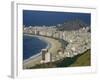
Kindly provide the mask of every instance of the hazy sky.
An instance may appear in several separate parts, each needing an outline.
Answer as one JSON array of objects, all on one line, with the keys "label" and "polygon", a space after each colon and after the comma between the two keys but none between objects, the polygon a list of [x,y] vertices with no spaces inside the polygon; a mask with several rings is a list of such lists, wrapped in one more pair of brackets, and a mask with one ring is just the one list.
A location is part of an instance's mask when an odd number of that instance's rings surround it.
[{"label": "hazy sky", "polygon": [[38,26],[45,25],[49,26],[52,25],[63,24],[65,21],[79,19],[83,21],[85,23],[89,25],[91,24],[91,14],[89,13],[76,13],[62,12],[58,12],[44,11],[37,11],[27,10],[23,10],[23,25],[28,26],[40,25]]}]

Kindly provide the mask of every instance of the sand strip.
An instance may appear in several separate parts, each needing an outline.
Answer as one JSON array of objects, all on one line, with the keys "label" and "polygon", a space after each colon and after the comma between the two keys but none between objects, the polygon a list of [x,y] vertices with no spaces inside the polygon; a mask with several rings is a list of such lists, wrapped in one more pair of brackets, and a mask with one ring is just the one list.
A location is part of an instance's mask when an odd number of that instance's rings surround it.
[{"label": "sand strip", "polygon": [[[50,43],[49,48],[49,50],[47,50],[53,54],[56,54],[57,52],[61,47],[61,43],[59,41],[52,38],[45,37],[41,36],[36,36],[43,40],[49,43]],[[38,54],[38,55],[34,57],[34,55],[32,59],[32,56],[27,62],[26,60],[23,64],[23,68],[25,69],[29,67],[36,65],[34,64],[39,64],[41,60],[42,56],[41,58],[41,54]],[[32,36],[32,35],[31,34],[31,36]],[[34,35],[33,34],[33,36],[34,36]]]}]

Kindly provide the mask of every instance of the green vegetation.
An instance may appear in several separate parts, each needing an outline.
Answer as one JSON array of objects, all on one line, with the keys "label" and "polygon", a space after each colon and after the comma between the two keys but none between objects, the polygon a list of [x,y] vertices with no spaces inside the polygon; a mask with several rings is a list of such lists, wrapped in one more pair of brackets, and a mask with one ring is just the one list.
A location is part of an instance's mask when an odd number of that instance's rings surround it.
[{"label": "green vegetation", "polygon": [[90,51],[92,50],[88,50],[82,54],[80,54],[72,58],[68,58],[68,57],[62,59],[54,62],[42,64],[38,64],[32,67],[28,68],[29,69],[42,68],[50,68],[63,67],[69,67],[82,66],[90,66],[91,64],[91,60]]},{"label": "green vegetation", "polygon": [[87,51],[77,59],[75,63],[74,63],[69,66],[90,66],[91,64],[91,54],[90,56],[91,51],[90,53],[91,50],[89,50]]}]

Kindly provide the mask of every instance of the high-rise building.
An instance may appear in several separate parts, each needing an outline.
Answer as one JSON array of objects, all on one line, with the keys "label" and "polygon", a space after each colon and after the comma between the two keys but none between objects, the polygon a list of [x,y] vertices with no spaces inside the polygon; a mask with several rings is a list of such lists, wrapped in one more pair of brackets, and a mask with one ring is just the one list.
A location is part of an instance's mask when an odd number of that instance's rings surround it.
[{"label": "high-rise building", "polygon": [[49,53],[47,49],[42,49],[42,63],[52,62],[52,54],[50,52]]}]

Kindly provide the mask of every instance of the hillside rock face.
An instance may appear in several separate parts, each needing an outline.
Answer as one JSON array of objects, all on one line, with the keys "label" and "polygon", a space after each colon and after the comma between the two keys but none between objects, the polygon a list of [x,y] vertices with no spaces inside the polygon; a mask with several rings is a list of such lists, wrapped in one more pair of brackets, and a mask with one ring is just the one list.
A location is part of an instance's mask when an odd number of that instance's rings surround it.
[{"label": "hillside rock face", "polygon": [[59,26],[57,26],[58,30],[62,30],[60,31],[65,30],[77,30],[84,27],[85,27],[89,26],[80,20],[73,20],[69,21],[63,22],[65,23]]}]

